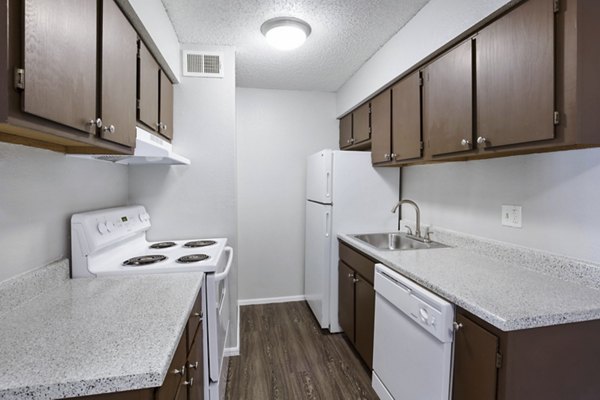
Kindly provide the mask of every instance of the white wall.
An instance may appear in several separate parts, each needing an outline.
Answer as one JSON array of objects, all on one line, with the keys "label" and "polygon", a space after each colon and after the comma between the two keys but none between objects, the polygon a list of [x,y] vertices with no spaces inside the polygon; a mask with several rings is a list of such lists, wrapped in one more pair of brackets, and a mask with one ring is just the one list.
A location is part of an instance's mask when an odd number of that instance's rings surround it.
[{"label": "white wall", "polygon": [[414,65],[508,2],[508,0],[431,0],[395,35],[340,88],[337,93],[337,115],[339,116],[348,111],[379,90]]},{"label": "white wall", "polygon": [[[153,240],[181,238],[227,237],[233,248],[237,250],[236,236],[237,220],[236,196],[235,121],[235,56],[233,47],[203,47],[198,49],[224,52],[224,78],[182,78],[181,83],[174,87],[174,150],[192,161],[190,166],[138,166],[129,168],[129,204],[144,204],[152,217],[152,228],[147,235]],[[237,304],[237,267],[234,263],[230,281],[231,304]],[[233,322],[232,333],[237,331],[237,307],[232,307]],[[192,49],[191,45],[183,47]]]},{"label": "white wall", "polygon": [[0,265],[0,282],[24,272],[44,266],[53,261],[68,257],[70,253],[70,217],[73,213],[101,208],[123,205],[127,204],[127,167],[98,161],[74,159],[59,153],[12,144],[0,143],[0,248],[2,252],[2,261]]},{"label": "white wall", "polygon": [[[403,197],[413,199],[421,206],[422,222],[452,229],[459,231],[534,248],[589,261],[600,263],[600,187],[600,149],[590,149],[483,160],[403,168]],[[501,226],[501,206],[503,205],[522,205],[523,225],[521,229]],[[406,209],[403,217],[413,219],[411,210]]]},{"label": "white wall", "polygon": [[180,48],[178,38],[161,0],[128,0],[162,54],[165,59],[176,76],[179,81],[181,77],[181,67]]},{"label": "white wall", "polygon": [[338,126],[335,117],[335,95],[330,93],[237,88],[238,219],[239,285],[240,299],[254,299],[300,295],[304,294],[304,245],[305,179],[306,156],[325,148],[337,148]]}]

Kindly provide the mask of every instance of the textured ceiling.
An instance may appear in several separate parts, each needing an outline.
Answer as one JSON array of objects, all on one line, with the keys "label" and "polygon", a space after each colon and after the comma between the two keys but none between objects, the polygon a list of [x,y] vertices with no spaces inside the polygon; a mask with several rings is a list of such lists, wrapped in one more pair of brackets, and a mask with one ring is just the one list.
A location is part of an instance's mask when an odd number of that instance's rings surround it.
[{"label": "textured ceiling", "polygon": [[[162,0],[181,43],[190,44],[236,46],[236,70],[237,86],[260,88],[335,91],[366,61],[424,6],[429,0],[295,0]],[[281,16],[291,16],[303,19],[311,25],[312,33],[304,45],[298,49],[286,52],[276,50],[270,47],[260,32],[260,27],[265,20]]]}]

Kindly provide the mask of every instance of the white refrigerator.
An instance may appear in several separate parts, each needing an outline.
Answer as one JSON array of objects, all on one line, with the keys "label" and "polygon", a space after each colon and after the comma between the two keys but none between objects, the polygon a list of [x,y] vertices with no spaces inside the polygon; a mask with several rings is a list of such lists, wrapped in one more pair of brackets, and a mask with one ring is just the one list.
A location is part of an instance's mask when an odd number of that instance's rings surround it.
[{"label": "white refrigerator", "polygon": [[338,263],[339,259],[337,233],[360,233],[393,231],[398,229],[398,216],[390,211],[399,199],[399,168],[372,168],[370,152],[323,150],[308,157],[307,162],[306,215],[305,240],[305,298],[322,329],[329,329],[332,333],[341,332],[338,320]]}]

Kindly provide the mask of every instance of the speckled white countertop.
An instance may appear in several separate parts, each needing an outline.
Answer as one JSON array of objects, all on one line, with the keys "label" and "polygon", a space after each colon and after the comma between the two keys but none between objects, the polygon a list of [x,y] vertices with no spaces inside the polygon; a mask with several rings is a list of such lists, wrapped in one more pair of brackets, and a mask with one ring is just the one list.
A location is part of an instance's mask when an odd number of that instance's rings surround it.
[{"label": "speckled white countertop", "polygon": [[[485,240],[480,242],[471,238],[467,239],[448,234],[436,234],[436,241],[456,247],[417,250],[395,251],[379,250],[346,234],[339,234],[338,238],[389,267],[502,330],[508,331],[590,320],[600,319],[600,291],[597,287],[600,276],[600,268],[595,265],[567,259],[509,245],[505,246]],[[569,275],[569,268],[573,269],[573,274]]]},{"label": "speckled white countertop", "polygon": [[52,399],[161,386],[174,353],[184,330],[188,317],[202,284],[203,273],[180,273],[128,277],[69,280],[1,315],[0,321],[0,399]]}]

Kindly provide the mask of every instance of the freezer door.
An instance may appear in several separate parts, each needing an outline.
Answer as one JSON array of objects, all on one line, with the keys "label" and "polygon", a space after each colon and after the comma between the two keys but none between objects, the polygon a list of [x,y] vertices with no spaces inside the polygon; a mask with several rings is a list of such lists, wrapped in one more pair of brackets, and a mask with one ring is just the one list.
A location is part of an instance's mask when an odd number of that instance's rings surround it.
[{"label": "freezer door", "polygon": [[331,242],[333,239],[331,233],[332,206],[315,203],[307,200],[306,211],[305,252],[305,293],[306,299],[312,311],[323,329],[328,328],[329,324],[329,286]]},{"label": "freezer door", "polygon": [[332,168],[333,152],[330,150],[324,150],[308,157],[307,162],[307,199],[325,204],[331,204],[332,200]]}]

